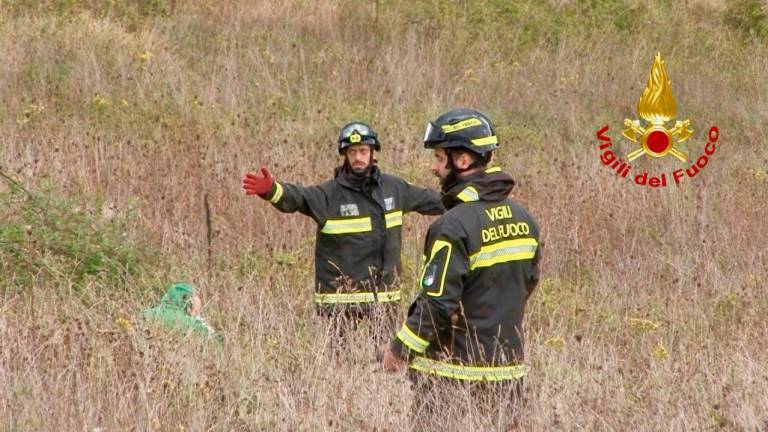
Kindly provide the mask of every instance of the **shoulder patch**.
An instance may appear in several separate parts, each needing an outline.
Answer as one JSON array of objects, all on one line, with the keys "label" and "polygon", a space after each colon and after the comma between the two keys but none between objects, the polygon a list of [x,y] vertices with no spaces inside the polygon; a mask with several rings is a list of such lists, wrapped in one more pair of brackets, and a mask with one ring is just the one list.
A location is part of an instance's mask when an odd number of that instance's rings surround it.
[{"label": "shoulder patch", "polygon": [[390,211],[390,210],[394,209],[394,198],[392,197],[388,197],[384,199],[385,211]]},{"label": "shoulder patch", "polygon": [[472,185],[468,186],[457,195],[458,199],[464,202],[472,202],[480,200],[479,194],[476,188]]},{"label": "shoulder patch", "polygon": [[449,242],[441,240],[436,240],[433,245],[429,260],[424,266],[421,279],[422,290],[428,295],[433,296],[438,296],[442,295],[446,275],[451,253],[452,246]]}]

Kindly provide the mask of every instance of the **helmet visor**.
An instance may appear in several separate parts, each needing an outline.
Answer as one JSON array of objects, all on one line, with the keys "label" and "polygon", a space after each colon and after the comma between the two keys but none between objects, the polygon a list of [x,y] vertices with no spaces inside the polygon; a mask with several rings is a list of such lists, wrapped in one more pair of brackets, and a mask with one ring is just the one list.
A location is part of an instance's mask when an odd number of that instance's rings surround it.
[{"label": "helmet visor", "polygon": [[423,139],[424,145],[437,144],[445,140],[445,135],[442,129],[431,122],[427,122],[425,133]]},{"label": "helmet visor", "polygon": [[349,125],[348,125],[341,130],[339,141],[342,142],[348,142],[354,144],[359,143],[363,143],[367,139],[373,138],[373,134],[371,130],[367,125],[359,123],[354,123]]}]

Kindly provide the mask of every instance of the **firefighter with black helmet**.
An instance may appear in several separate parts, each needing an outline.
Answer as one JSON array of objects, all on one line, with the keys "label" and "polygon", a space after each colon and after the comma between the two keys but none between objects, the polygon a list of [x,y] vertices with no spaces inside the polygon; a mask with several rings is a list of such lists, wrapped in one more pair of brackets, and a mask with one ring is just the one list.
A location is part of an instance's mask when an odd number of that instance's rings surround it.
[{"label": "firefighter with black helmet", "polygon": [[381,360],[384,370],[395,371],[408,367],[410,376],[416,385],[415,412],[421,428],[433,427],[442,412],[435,404],[446,391],[436,392],[437,387],[469,388],[471,395],[481,395],[495,414],[510,411],[500,406],[513,406],[525,373],[522,328],[525,305],[539,279],[539,228],[528,211],[509,197],[515,181],[497,166],[491,166],[493,152],[499,147],[498,139],[488,118],[480,112],[469,109],[457,109],[444,114],[428,124],[423,141],[426,148],[434,150],[433,173],[440,178],[446,213],[431,225],[428,231],[424,251],[426,259],[421,276],[421,289],[409,309],[407,318],[389,345],[381,348]]},{"label": "firefighter with black helmet", "polygon": [[415,186],[396,176],[383,173],[377,166],[373,151],[381,151],[381,145],[376,133],[366,123],[355,121],[342,127],[338,140],[338,153],[344,157],[344,163],[335,169],[333,179],[317,185],[307,187],[275,180],[267,168],[261,167],[261,175],[249,173],[242,179],[246,195],[258,195],[283,212],[299,212],[312,218],[317,224],[315,258],[316,289],[313,299],[321,315],[352,317],[368,316],[376,305],[386,304],[393,305],[400,301],[399,277],[401,270],[401,227],[404,214],[413,211],[428,215],[441,214],[444,210],[439,194],[431,190]]}]

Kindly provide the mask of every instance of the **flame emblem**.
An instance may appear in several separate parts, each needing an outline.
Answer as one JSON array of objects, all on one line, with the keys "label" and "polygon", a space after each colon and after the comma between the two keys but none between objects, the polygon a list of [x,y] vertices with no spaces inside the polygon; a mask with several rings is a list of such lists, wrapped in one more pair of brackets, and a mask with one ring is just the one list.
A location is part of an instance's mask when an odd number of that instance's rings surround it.
[{"label": "flame emblem", "polygon": [[631,161],[644,154],[658,158],[670,154],[683,161],[689,159],[685,153],[675,148],[675,144],[685,141],[692,136],[693,131],[690,127],[690,120],[676,121],[672,129],[667,129],[665,124],[677,115],[677,105],[671,89],[671,81],[668,76],[660,53],[656,53],[646,87],[637,105],[637,110],[640,117],[651,125],[647,127],[642,126],[640,120],[633,120],[625,119],[624,123],[627,129],[622,132],[623,136],[634,143],[640,144],[640,148],[628,154],[627,159]]}]

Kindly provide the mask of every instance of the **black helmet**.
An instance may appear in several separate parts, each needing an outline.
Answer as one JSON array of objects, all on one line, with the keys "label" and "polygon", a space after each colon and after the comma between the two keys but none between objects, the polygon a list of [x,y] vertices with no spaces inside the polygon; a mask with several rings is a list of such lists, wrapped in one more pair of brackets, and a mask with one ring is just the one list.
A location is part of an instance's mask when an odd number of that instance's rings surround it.
[{"label": "black helmet", "polygon": [[351,122],[344,126],[341,130],[338,141],[338,149],[340,154],[344,154],[347,147],[356,144],[367,144],[372,146],[376,151],[380,151],[380,144],[377,138],[377,134],[366,124],[361,122]]},{"label": "black helmet", "polygon": [[434,121],[427,124],[423,141],[426,148],[462,148],[483,156],[490,152],[499,148],[498,141],[490,121],[484,114],[472,109],[456,109],[441,115]]}]

